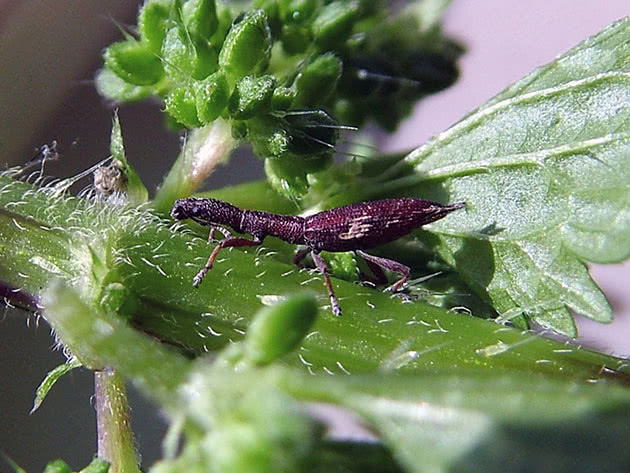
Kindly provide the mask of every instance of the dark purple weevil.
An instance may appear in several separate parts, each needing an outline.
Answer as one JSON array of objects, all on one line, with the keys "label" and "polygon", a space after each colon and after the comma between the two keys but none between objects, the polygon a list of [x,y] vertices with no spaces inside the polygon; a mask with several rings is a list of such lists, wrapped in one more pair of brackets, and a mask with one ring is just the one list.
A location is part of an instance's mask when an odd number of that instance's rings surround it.
[{"label": "dark purple weevil", "polygon": [[[309,251],[317,267],[324,277],[333,312],[337,316],[341,316],[341,309],[334,293],[326,264],[319,253],[323,251],[336,252],[353,251],[364,259],[380,284],[387,281],[383,268],[403,275],[392,287],[393,292],[398,291],[409,278],[410,268],[396,261],[370,255],[363,251],[397,239],[424,225],[442,218],[452,211],[465,207],[463,202],[445,205],[417,198],[401,198],[364,202],[327,210],[307,217],[282,215],[252,210],[243,210],[226,202],[213,199],[188,198],[175,201],[170,215],[177,220],[191,219],[200,224],[211,227],[209,240],[213,240],[216,229],[225,236],[213,250],[206,264],[193,279],[193,286],[198,287],[213,264],[220,250],[227,247],[257,246],[261,244],[266,236],[274,236],[292,244],[307,246],[297,252],[293,262],[299,265]],[[238,233],[252,234],[253,239],[232,236],[226,225]]]}]

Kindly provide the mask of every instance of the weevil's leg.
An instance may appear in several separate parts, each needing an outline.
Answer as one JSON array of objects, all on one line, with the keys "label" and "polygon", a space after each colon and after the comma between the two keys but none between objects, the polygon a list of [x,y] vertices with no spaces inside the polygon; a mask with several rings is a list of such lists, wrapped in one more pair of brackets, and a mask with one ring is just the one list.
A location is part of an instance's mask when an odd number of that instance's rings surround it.
[{"label": "weevil's leg", "polygon": [[367,281],[375,285],[382,285],[387,284],[388,280],[384,272],[380,266],[371,261],[364,258],[365,262],[372,273],[373,273],[374,277],[372,277],[365,273],[360,271],[359,278],[362,281]]},{"label": "weevil's leg", "polygon": [[240,237],[231,237],[220,241],[218,245],[214,249],[210,255],[206,264],[196,275],[193,280],[193,285],[195,288],[199,286],[205,276],[212,267],[219,253],[222,248],[231,247],[258,246],[263,242],[263,239],[256,237],[252,240]]},{"label": "weevil's leg", "polygon": [[221,226],[216,225],[211,225],[209,235],[208,240],[210,242],[216,241],[215,240],[214,236],[216,231],[218,231],[226,238],[230,238],[233,236],[232,235],[229,231],[229,230]]},{"label": "weevil's leg", "polygon": [[301,263],[304,259],[310,250],[309,248],[304,248],[299,250],[298,250],[295,255],[293,260],[294,264],[301,268],[303,267]]},{"label": "weevil's leg", "polygon": [[332,311],[335,316],[341,316],[342,314],[339,304],[334,292],[328,271],[327,265],[320,255],[315,251],[311,251],[312,257],[316,265],[319,270],[323,275],[325,279],[325,283],[331,303]]},{"label": "weevil's leg", "polygon": [[410,268],[407,266],[392,260],[367,254],[360,250],[356,250],[356,253],[360,255],[366,262],[370,268],[372,268],[371,263],[385,269],[401,274],[402,276],[397,282],[392,285],[392,292],[398,292],[401,288],[408,280],[410,276]]}]

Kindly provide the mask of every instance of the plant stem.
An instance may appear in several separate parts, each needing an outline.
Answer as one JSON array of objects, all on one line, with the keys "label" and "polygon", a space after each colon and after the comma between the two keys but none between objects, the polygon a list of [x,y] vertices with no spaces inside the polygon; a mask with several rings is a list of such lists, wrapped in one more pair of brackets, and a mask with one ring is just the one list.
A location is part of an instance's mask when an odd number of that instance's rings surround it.
[{"label": "plant stem", "polygon": [[188,135],[182,151],[156,194],[153,204],[154,208],[163,213],[167,213],[176,199],[186,197],[192,194],[214,170],[217,165],[225,161],[237,143],[232,136],[230,123],[221,119],[217,119],[207,126],[192,130]]},{"label": "plant stem", "polygon": [[131,473],[140,472],[134,442],[125,387],[123,378],[111,368],[103,368],[94,372],[97,422],[98,448],[98,456],[110,462],[110,473]]}]

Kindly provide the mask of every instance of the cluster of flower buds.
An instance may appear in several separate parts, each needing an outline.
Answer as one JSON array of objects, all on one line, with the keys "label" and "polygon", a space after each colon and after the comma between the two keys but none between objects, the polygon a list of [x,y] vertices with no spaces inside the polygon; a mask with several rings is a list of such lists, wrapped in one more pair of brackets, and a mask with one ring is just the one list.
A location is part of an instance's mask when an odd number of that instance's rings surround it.
[{"label": "cluster of flower buds", "polygon": [[403,12],[393,15],[386,2],[351,0],[261,0],[224,3],[213,0],[147,0],[139,11],[137,34],[107,48],[104,55],[105,65],[97,80],[101,93],[112,100],[129,101],[156,95],[162,99],[169,119],[178,127],[193,128],[204,126],[220,117],[229,120],[235,137],[252,144],[255,154],[267,160],[267,172],[280,177],[317,172],[330,164],[340,125],[358,126],[371,119],[392,130],[420,97],[450,85],[458,75],[454,63],[460,50],[433,28],[429,33],[421,31],[417,18]]}]

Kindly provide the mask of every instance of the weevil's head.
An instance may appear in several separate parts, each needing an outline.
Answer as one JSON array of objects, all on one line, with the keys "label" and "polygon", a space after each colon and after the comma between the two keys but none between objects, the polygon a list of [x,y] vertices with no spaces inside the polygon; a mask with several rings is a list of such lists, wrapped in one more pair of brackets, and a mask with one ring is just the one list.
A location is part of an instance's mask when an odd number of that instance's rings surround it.
[{"label": "weevil's head", "polygon": [[170,213],[171,217],[177,220],[183,220],[191,218],[199,214],[200,209],[197,203],[197,199],[189,198],[181,199],[176,201],[173,206]]},{"label": "weevil's head", "polygon": [[240,210],[236,207],[226,202],[214,199],[206,198],[186,198],[175,201],[170,214],[174,219],[179,220],[191,219],[203,225],[213,225],[213,224],[234,226],[234,223],[239,221],[240,214]]}]

